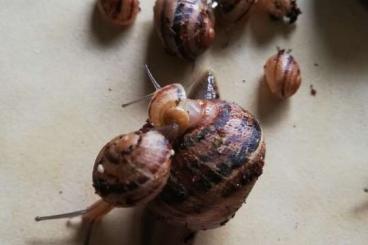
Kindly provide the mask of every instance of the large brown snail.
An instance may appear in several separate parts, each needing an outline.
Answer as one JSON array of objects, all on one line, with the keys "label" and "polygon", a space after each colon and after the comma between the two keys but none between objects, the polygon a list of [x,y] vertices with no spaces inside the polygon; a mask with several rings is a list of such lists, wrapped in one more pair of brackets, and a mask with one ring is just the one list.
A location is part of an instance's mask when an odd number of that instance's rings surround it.
[{"label": "large brown snail", "polygon": [[79,215],[92,224],[115,207],[122,207],[145,204],[154,216],[170,224],[182,225],[193,231],[218,227],[226,223],[242,205],[262,171],[264,163],[265,147],[262,131],[259,124],[253,116],[238,105],[218,99],[219,95],[213,75],[209,74],[205,80],[187,97],[185,90],[181,84],[171,84],[161,88],[154,80],[157,89],[150,102],[148,113],[148,123],[136,132],[116,137],[103,148],[97,158],[93,170],[93,186],[102,199],[85,210],[65,214],[41,217],[36,217],[37,221],[49,219],[74,217]]}]

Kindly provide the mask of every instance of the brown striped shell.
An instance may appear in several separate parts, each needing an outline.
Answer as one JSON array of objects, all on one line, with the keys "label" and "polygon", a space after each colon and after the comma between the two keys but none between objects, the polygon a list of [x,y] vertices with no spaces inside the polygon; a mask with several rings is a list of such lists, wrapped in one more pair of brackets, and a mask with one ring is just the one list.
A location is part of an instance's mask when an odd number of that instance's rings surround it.
[{"label": "brown striped shell", "polygon": [[246,16],[257,1],[258,0],[218,0],[218,5],[217,10],[219,17],[220,17],[222,22],[232,23],[235,22],[242,20]]},{"label": "brown striped shell", "polygon": [[138,0],[98,0],[98,7],[103,15],[107,17],[111,22],[117,25],[123,26],[127,26],[132,24],[135,20],[137,15],[140,11],[139,2]]},{"label": "brown striped shell", "polygon": [[285,17],[289,19],[289,23],[293,23],[297,20],[298,16],[302,13],[300,9],[299,9],[297,5],[296,0],[263,0],[263,4],[265,8],[270,14],[273,18],[280,19],[284,18]]},{"label": "brown striped shell", "polygon": [[280,99],[285,99],[295,94],[300,86],[301,82],[301,74],[299,66],[297,62],[292,55],[284,50],[279,50],[277,54],[269,58],[264,67],[265,73],[265,78],[269,88],[272,93],[273,94]]},{"label": "brown striped shell", "polygon": [[154,23],[156,31],[164,47],[170,54],[175,55],[188,60],[193,60],[207,49],[213,42],[215,35],[214,24],[215,22],[212,9],[207,4],[206,0],[157,0],[154,9]]},{"label": "brown striped shell", "polygon": [[205,113],[200,123],[193,128],[187,130],[182,137],[177,140],[174,147],[176,153],[173,159],[170,177],[161,194],[151,203],[150,207],[154,214],[170,223],[181,224],[193,230],[214,228],[224,224],[231,218],[244,202],[256,181],[261,174],[264,163],[265,147],[261,128],[253,116],[238,105],[218,100],[203,100],[204,106],[211,109]]},{"label": "brown striped shell", "polygon": [[103,147],[96,159],[93,170],[93,185],[97,194],[101,196],[103,200],[115,206],[119,206],[126,207],[146,203],[154,198],[161,190],[166,183],[170,171],[171,157],[173,153],[171,146],[168,141],[161,133],[150,127],[146,127],[136,132],[119,136],[113,139]]}]

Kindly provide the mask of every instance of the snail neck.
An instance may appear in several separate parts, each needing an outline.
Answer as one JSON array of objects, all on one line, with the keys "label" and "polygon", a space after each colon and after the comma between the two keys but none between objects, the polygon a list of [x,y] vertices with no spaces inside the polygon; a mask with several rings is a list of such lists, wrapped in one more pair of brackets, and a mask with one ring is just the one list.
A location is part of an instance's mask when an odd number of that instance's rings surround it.
[{"label": "snail neck", "polygon": [[204,124],[214,113],[214,103],[210,101],[204,100],[198,100],[186,99],[181,101],[174,107],[167,109],[163,115],[163,125],[170,125],[171,130],[174,131],[177,136],[181,136],[183,134],[189,129],[194,128],[200,124]]}]

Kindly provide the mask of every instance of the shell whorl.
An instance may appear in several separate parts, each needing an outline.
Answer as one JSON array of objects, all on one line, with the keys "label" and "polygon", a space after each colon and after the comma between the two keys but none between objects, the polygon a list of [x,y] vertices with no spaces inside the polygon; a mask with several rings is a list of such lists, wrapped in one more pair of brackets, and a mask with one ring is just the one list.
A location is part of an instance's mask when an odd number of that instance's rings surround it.
[{"label": "shell whorl", "polygon": [[185,90],[182,85],[177,83],[173,83],[157,90],[153,96],[151,100],[149,105],[148,116],[151,123],[153,125],[156,127],[160,127],[165,125],[164,116],[165,113],[172,108],[174,108],[183,100],[187,98]]},{"label": "shell whorl", "polygon": [[170,177],[164,189],[151,205],[152,210],[157,216],[170,222],[185,225],[194,230],[214,228],[224,223],[234,215],[237,209],[241,206],[257,179],[261,175],[264,161],[265,150],[261,128],[252,115],[244,110],[240,106],[222,101],[215,100],[206,102],[212,105],[217,113],[212,113],[208,118],[204,119],[200,125],[187,131],[174,147],[176,153],[173,159]]},{"label": "shell whorl", "polygon": [[97,193],[101,196],[103,200],[115,206],[122,206],[126,207],[145,203],[153,199],[162,189],[166,182],[170,172],[172,149],[167,139],[160,133],[152,128],[148,127],[133,133],[118,136],[104,146],[97,157],[93,170],[93,185]]},{"label": "shell whorl", "polygon": [[215,37],[214,24],[215,23],[213,11],[207,4],[206,0],[195,0],[191,1],[185,0],[157,0],[154,9],[154,19],[156,31],[165,49],[171,54],[176,55],[184,59],[193,60],[211,45]]}]

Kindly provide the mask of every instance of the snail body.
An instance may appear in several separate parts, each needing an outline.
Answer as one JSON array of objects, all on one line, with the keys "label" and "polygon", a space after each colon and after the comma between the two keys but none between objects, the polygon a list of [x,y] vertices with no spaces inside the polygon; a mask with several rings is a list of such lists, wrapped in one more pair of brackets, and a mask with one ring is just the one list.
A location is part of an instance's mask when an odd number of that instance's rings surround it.
[{"label": "snail body", "polygon": [[157,0],[154,9],[154,23],[156,31],[163,45],[167,52],[173,55],[176,55],[184,59],[193,60],[207,49],[212,43],[215,37],[214,24],[215,22],[212,9],[208,5],[205,0],[196,0],[192,1],[182,0]]},{"label": "snail body", "polygon": [[265,78],[268,86],[271,92],[275,96],[280,99],[285,99],[291,96],[296,93],[299,88],[301,84],[301,74],[299,65],[295,59],[290,53],[282,49],[277,51],[278,53],[270,57],[267,61],[264,67],[265,73]]},{"label": "snail body", "polygon": [[147,126],[138,131],[116,137],[106,144],[97,156],[93,169],[93,185],[98,195],[106,202],[115,206],[127,207],[146,203],[154,198],[161,190],[166,183],[170,170],[172,150],[168,140],[159,132],[151,127]]},{"label": "snail body", "polygon": [[289,19],[289,23],[293,23],[296,22],[299,16],[302,12],[301,11],[298,7],[296,1],[297,0],[263,0],[263,3],[265,8],[273,18],[277,19],[281,19],[285,17]]},{"label": "snail body", "polygon": [[140,11],[139,2],[138,0],[98,0],[97,4],[99,9],[102,14],[106,17],[113,23],[120,26],[126,26],[130,25],[135,21],[136,17]]},{"label": "snail body", "polygon": [[241,20],[246,16],[257,1],[258,0],[217,0],[218,4],[217,11],[219,16],[221,20],[222,21],[226,23],[232,23],[237,22]]}]

